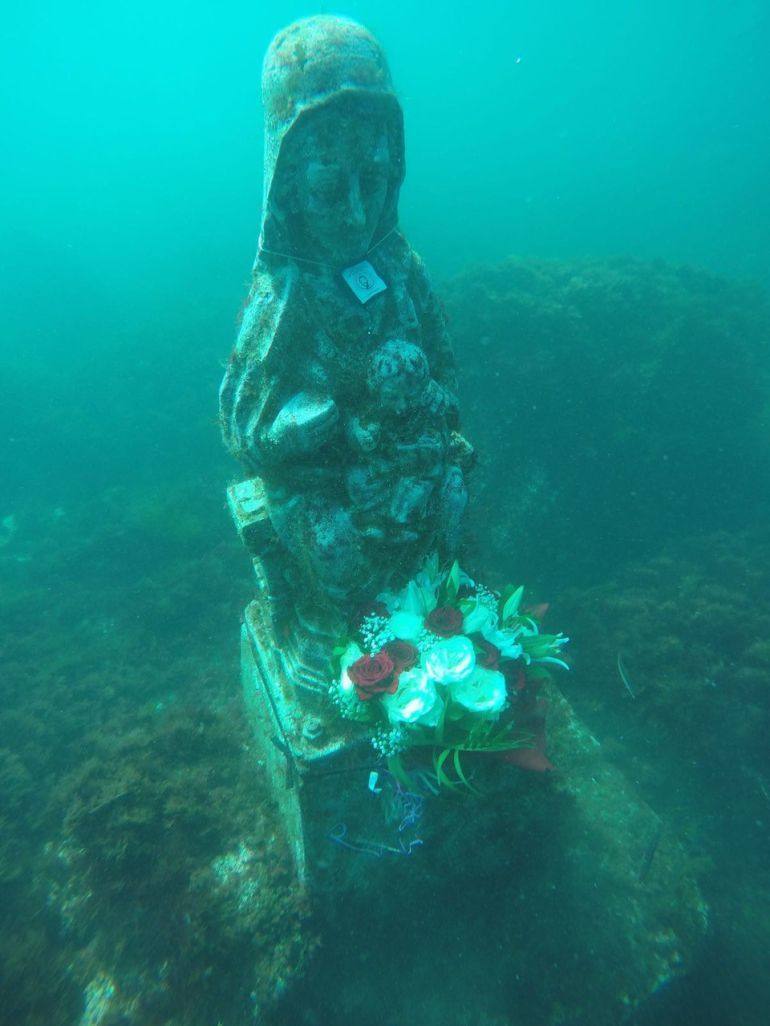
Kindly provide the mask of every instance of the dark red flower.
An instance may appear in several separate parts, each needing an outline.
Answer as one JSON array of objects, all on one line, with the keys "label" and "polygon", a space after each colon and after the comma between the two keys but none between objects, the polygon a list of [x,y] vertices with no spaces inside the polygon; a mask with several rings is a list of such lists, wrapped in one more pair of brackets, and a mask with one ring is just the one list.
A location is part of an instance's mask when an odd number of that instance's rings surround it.
[{"label": "dark red flower", "polygon": [[525,672],[517,662],[512,660],[506,660],[499,667],[505,678],[509,690],[519,693],[523,692],[527,686],[527,682]]},{"label": "dark red flower", "polygon": [[459,610],[449,606],[442,606],[435,609],[426,617],[425,622],[426,627],[435,634],[445,639],[461,633],[463,624],[463,615]]},{"label": "dark red flower", "polygon": [[398,685],[398,678],[393,661],[386,651],[382,650],[374,656],[363,656],[350,666],[348,673],[355,687],[358,698],[364,701],[368,701],[376,695],[382,693],[394,694]]},{"label": "dark red flower", "polygon": [[408,670],[415,666],[419,659],[419,651],[416,646],[406,641],[396,639],[386,645],[386,652],[391,659],[394,665],[394,671],[396,675],[405,670]]},{"label": "dark red flower", "polygon": [[477,665],[492,670],[498,670],[501,656],[501,652],[499,648],[478,634],[474,634],[472,637],[476,651],[477,659]]}]

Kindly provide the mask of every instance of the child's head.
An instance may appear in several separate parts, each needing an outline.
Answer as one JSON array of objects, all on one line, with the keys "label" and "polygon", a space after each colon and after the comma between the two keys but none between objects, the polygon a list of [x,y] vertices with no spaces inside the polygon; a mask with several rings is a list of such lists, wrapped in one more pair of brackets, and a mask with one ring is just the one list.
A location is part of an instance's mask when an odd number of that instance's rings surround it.
[{"label": "child's head", "polygon": [[378,347],[371,356],[367,378],[368,388],[373,399],[387,412],[400,414],[418,406],[427,386],[430,376],[428,362],[423,350],[415,344],[401,339],[391,339]]}]

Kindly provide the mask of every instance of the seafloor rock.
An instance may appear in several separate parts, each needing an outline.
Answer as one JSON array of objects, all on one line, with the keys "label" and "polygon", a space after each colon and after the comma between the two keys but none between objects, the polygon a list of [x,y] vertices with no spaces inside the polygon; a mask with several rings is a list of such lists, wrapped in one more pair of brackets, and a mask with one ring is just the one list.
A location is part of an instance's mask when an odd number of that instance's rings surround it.
[{"label": "seafloor rock", "polygon": [[[575,915],[573,964],[582,960],[581,985],[564,993],[571,1011],[569,1021],[591,1021],[591,1008],[615,1009],[615,1018],[608,1014],[607,1021],[619,1021],[619,1005],[635,1007],[691,965],[707,928],[708,910],[696,881],[697,864],[687,855],[673,831],[669,831],[624,775],[604,757],[600,743],[580,721],[565,699],[553,691],[549,697],[550,754],[560,770],[555,787],[575,800],[564,827],[571,832],[571,842],[562,848],[565,872],[559,874],[560,888],[571,887],[568,903]],[[582,932],[586,947],[574,941]],[[595,1010],[592,1022],[602,1021]]]},{"label": "seafloor rock", "polygon": [[505,578],[556,581],[561,588],[577,580],[600,579],[604,571],[671,538],[685,536],[694,522],[705,529],[746,524],[759,504],[770,499],[770,460],[766,425],[770,384],[770,314],[761,289],[692,268],[621,258],[563,261],[513,259],[463,271],[444,288],[459,367],[460,401],[467,433],[477,449],[480,465],[473,481],[470,513],[485,559],[492,555]]},{"label": "seafloor rock", "polygon": [[765,885],[770,774],[767,740],[770,721],[768,682],[770,658],[764,639],[770,635],[770,536],[764,523],[749,531],[700,534],[665,546],[654,558],[630,563],[605,583],[589,588],[566,590],[559,603],[559,619],[575,637],[570,693],[581,716],[591,724],[609,757],[661,815],[666,832],[678,832],[699,864],[698,879],[712,911],[709,941],[690,981],[683,981],[644,1022],[676,1021],[689,1017],[692,1006],[708,1010],[710,1022],[762,1023],[768,1017],[764,978],[757,960],[767,948],[770,896]]},{"label": "seafloor rock", "polygon": [[767,778],[767,735],[770,723],[767,681],[770,670],[770,605],[770,539],[765,525],[750,531],[706,533],[668,545],[654,557],[641,562],[632,561],[607,582],[587,589],[567,589],[562,596],[559,614],[575,637],[575,701],[582,714],[601,724],[604,735],[624,734],[628,759],[635,748],[640,762],[633,771],[642,775],[647,788],[666,790],[664,775],[678,764],[680,784],[694,764],[699,780],[729,781],[737,775],[755,781],[751,788],[762,800],[761,785],[770,790]]},{"label": "seafloor rock", "polygon": [[105,758],[106,743],[69,784],[70,804],[63,841],[58,848],[58,879],[49,899],[61,916],[74,957],[73,973],[84,989],[83,1026],[107,1023],[205,1023],[221,1017],[257,1022],[282,994],[291,978],[301,973],[312,944],[304,896],[292,884],[288,854],[269,805],[254,787],[259,778],[251,776],[250,802],[246,799],[236,725],[212,710],[181,707],[157,713],[114,740],[109,763]]}]

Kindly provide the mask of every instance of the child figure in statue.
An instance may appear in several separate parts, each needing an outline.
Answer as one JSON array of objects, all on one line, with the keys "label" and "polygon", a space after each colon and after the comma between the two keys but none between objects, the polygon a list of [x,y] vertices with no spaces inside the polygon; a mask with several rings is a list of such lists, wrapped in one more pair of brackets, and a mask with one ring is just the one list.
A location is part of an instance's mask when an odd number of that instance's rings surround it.
[{"label": "child figure in statue", "polygon": [[237,342],[219,394],[223,432],[228,447],[262,483],[269,517],[279,547],[281,572],[298,608],[321,604],[343,610],[361,595],[374,595],[395,576],[412,574],[426,554],[437,548],[446,558],[455,550],[466,498],[462,467],[471,448],[459,434],[454,363],[443,315],[420,261],[397,226],[397,202],[405,171],[402,115],[379,44],[363,27],[343,17],[321,16],[299,21],[275,36],[263,68],[263,98],[266,118],[263,222],[251,286]]},{"label": "child figure in statue", "polygon": [[[367,515],[366,537],[387,538],[393,544],[418,542],[432,503],[437,500],[442,509],[442,497],[435,489],[448,486],[444,464],[445,430],[449,393],[432,377],[425,353],[418,345],[403,339],[394,339],[384,343],[372,352],[367,373],[368,402],[349,419],[346,429],[357,459],[346,472],[346,489],[353,505]],[[442,525],[446,536],[452,534],[457,526],[444,521]]]}]

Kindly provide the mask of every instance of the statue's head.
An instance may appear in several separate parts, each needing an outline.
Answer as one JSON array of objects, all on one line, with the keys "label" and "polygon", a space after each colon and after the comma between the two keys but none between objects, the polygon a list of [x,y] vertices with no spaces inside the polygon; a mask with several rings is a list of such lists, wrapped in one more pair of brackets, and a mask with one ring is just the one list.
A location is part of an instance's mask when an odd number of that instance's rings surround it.
[{"label": "statue's head", "polygon": [[398,195],[404,172],[403,126],[401,109],[393,91],[384,55],[376,40],[361,25],[341,17],[321,16],[301,20],[276,35],[267,53],[263,73],[263,98],[265,109],[265,185],[261,247],[324,263],[345,265],[359,259],[397,224]]},{"label": "statue's head", "polygon": [[430,376],[428,361],[424,351],[414,343],[401,339],[390,339],[378,347],[371,355],[367,377],[368,388],[380,407],[386,412],[400,415],[417,406],[424,395]]}]

